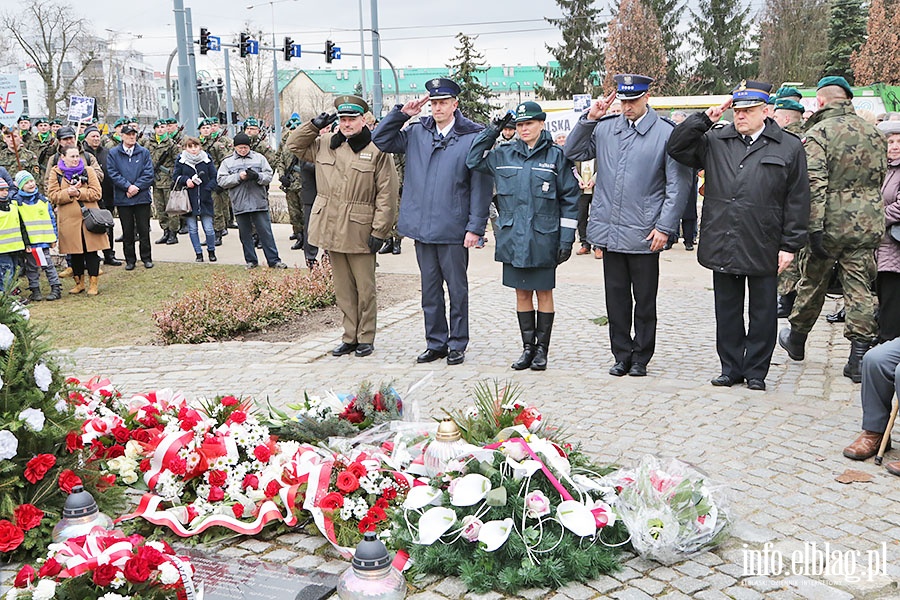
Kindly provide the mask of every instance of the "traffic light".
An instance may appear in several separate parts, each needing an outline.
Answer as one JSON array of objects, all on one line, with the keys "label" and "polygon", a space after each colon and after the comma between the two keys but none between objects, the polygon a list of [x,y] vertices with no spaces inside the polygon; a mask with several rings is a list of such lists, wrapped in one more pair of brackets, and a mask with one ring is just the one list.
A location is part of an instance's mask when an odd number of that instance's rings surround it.
[{"label": "traffic light", "polygon": [[207,28],[201,27],[200,30],[200,38],[199,42],[201,55],[206,55],[208,51],[209,37],[209,32]]},{"label": "traffic light", "polygon": [[334,51],[334,44],[331,40],[327,40],[326,45],[325,58],[327,63],[332,63],[334,56],[333,57]]},{"label": "traffic light", "polygon": [[285,61],[290,61],[292,57],[292,51],[293,41],[291,37],[285,35],[284,42],[283,53]]},{"label": "traffic light", "polygon": [[239,50],[239,54],[241,58],[245,58],[247,56],[249,48],[250,35],[247,33],[240,33]]}]

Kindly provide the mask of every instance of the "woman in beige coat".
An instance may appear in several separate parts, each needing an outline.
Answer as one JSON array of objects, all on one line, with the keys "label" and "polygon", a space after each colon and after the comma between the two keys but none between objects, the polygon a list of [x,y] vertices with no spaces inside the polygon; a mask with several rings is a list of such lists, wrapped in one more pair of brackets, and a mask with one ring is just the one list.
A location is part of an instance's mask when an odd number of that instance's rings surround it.
[{"label": "woman in beige coat", "polygon": [[86,268],[90,279],[88,295],[97,295],[100,258],[97,252],[111,248],[107,235],[88,231],[84,226],[80,203],[87,208],[99,208],[97,201],[101,198],[102,193],[98,177],[93,169],[86,168],[77,147],[66,148],[65,153],[48,174],[48,197],[57,209],[57,217],[59,253],[70,255],[73,274],[76,285],[68,293],[77,294],[85,290],[84,272]]}]

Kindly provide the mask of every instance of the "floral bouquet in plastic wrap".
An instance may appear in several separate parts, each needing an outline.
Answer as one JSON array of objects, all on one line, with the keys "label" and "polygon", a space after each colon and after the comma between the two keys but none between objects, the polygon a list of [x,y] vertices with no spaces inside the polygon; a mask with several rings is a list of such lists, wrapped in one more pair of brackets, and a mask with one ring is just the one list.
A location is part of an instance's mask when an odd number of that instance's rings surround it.
[{"label": "floral bouquet in plastic wrap", "polygon": [[731,521],[723,488],[711,484],[705,475],[689,465],[672,458],[665,463],[653,456],[645,455],[636,468],[619,470],[604,478],[603,484],[615,488],[617,496],[613,502],[614,508],[628,529],[634,549],[643,557],[670,564],[707,550],[721,543],[729,534]]}]

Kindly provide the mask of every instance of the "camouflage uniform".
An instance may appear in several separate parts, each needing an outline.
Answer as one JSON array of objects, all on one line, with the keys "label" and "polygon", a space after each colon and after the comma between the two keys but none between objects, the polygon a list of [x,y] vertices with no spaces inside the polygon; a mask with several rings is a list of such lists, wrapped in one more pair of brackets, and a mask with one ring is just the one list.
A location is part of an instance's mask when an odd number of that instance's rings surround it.
[{"label": "camouflage uniform", "polygon": [[43,134],[37,133],[31,136],[27,148],[37,157],[40,175],[38,182],[39,189],[44,195],[46,192],[46,166],[49,159],[57,152],[57,141],[55,136],[49,131]]},{"label": "camouflage uniform", "polygon": [[807,152],[811,194],[809,233],[824,232],[823,247],[832,258],[818,258],[808,248],[797,290],[798,294],[790,318],[791,330],[805,335],[811,330],[821,311],[831,271],[836,259],[844,291],[844,303],[846,308],[845,337],[854,342],[867,343],[877,338],[876,300],[872,287],[876,274],[875,250],[881,242],[885,226],[881,188],[886,172],[886,140],[882,134],[856,114],[850,100],[838,100],[826,105],[807,122],[804,145]]},{"label": "camouflage uniform", "polygon": [[[302,188],[300,175],[299,160],[294,154],[287,149],[285,142],[291,130],[285,129],[281,142],[281,150],[278,155],[277,164],[281,188],[285,193],[287,207],[293,234],[298,241],[302,241],[304,237],[304,216],[300,193]],[[277,166],[273,164],[273,170]]]},{"label": "camouflage uniform", "polygon": [[41,177],[41,171],[37,156],[24,145],[20,145],[18,149],[18,160],[14,151],[4,144],[0,144],[0,167],[4,167],[13,178],[19,170],[25,170],[29,172],[34,176],[40,191],[44,194],[45,184]]},{"label": "camouflage uniform", "polygon": [[180,217],[168,215],[165,210],[171,191],[173,183],[172,175],[174,170],[175,162],[180,154],[181,150],[177,144],[168,134],[164,134],[160,140],[154,133],[153,138],[148,138],[144,144],[150,152],[155,174],[153,189],[153,204],[160,227],[171,234],[176,234],[180,228]]},{"label": "camouflage uniform", "polygon": [[122,140],[118,133],[113,133],[103,140],[103,145],[106,149],[110,150],[121,144]]},{"label": "camouflage uniform", "polygon": [[[233,146],[230,139],[226,136],[221,134],[214,134],[205,138],[201,138],[201,145],[203,149],[210,157],[218,168],[224,159],[233,153]],[[230,200],[227,191],[218,187],[212,194],[214,205],[214,230],[218,233],[225,231],[230,218]]]},{"label": "camouflage uniform", "polygon": [[[800,279],[801,268],[801,264],[805,259],[806,252],[803,248],[795,257],[788,267],[778,275],[778,296],[785,296],[796,290],[796,286]],[[789,123],[784,130],[794,134],[802,139],[805,127],[802,121]]]}]

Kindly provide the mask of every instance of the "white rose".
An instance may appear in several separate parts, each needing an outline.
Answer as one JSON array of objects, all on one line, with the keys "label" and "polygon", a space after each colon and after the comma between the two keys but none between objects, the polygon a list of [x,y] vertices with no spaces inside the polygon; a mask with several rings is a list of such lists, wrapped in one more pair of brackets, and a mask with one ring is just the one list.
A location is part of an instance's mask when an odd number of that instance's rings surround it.
[{"label": "white rose", "polygon": [[125,446],[125,456],[130,459],[134,459],[143,456],[144,452],[142,446],[139,441],[133,440],[129,440]]},{"label": "white rose", "polygon": [[5,460],[13,458],[17,455],[18,444],[18,440],[13,433],[7,430],[2,430],[0,433],[0,460]]},{"label": "white rose", "polygon": [[29,428],[33,431],[38,432],[42,431],[45,421],[45,415],[40,409],[28,408],[20,412],[18,418],[24,421]]},{"label": "white rose", "polygon": [[124,484],[128,485],[132,485],[138,481],[138,475],[133,471],[124,471],[119,474]]},{"label": "white rose", "polygon": [[8,326],[4,324],[0,324],[0,350],[4,351],[8,351],[15,339],[15,337],[11,330]]},{"label": "white rose", "polygon": [[159,566],[160,576],[160,582],[164,585],[171,585],[177,583],[181,577],[180,573],[177,568],[171,562],[164,562]]},{"label": "white rose", "polygon": [[50,579],[41,579],[37,584],[32,594],[32,600],[50,600],[55,596],[56,582]]},{"label": "white rose", "polygon": [[35,364],[33,375],[36,384],[41,391],[47,392],[52,382],[52,373],[46,365],[42,363]]}]

